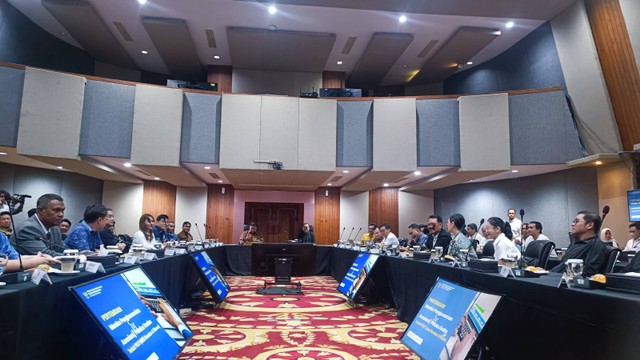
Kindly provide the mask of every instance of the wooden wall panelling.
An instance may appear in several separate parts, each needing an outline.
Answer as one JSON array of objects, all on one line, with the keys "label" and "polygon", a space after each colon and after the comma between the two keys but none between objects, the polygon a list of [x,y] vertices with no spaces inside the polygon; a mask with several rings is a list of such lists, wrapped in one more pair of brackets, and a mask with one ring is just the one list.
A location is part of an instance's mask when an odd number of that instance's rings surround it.
[{"label": "wooden wall panelling", "polygon": [[142,209],[143,213],[153,214],[154,218],[161,214],[167,214],[171,220],[175,219],[176,193],[176,187],[168,183],[161,181],[144,181],[143,192],[143,200]]},{"label": "wooden wall panelling", "polygon": [[328,245],[336,243],[340,234],[340,190],[336,188],[318,188],[315,192],[315,203],[314,228],[315,239],[318,245]]},{"label": "wooden wall panelling", "polygon": [[207,70],[207,82],[214,82],[218,84],[218,92],[223,93],[228,93],[232,92],[232,66],[214,65],[208,65]]},{"label": "wooden wall panelling", "polygon": [[345,79],[346,75],[345,72],[329,71],[323,71],[322,76],[322,84],[323,88],[345,88]]},{"label": "wooden wall panelling", "polygon": [[585,3],[592,32],[604,76],[607,86],[623,146],[625,150],[629,151],[633,150],[633,144],[640,143],[640,121],[637,120],[640,113],[640,76],[622,11],[618,0],[587,0]]},{"label": "wooden wall panelling", "polygon": [[[235,243],[237,239],[233,239],[233,221],[234,199],[235,193],[233,187],[226,185],[208,185],[206,221],[207,226],[206,238],[216,238],[220,241],[229,244]],[[224,194],[221,192],[224,187]]]},{"label": "wooden wall panelling", "polygon": [[391,227],[391,231],[397,236],[403,235],[399,228],[398,197],[398,188],[379,188],[369,192],[369,223],[373,223],[380,225],[387,222]]}]

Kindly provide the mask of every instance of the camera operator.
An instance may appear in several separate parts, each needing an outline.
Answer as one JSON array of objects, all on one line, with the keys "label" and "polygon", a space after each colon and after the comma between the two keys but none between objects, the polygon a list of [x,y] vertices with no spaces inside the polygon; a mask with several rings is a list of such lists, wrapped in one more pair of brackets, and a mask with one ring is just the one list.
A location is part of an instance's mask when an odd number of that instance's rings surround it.
[{"label": "camera operator", "polygon": [[9,192],[4,190],[0,190],[0,212],[10,211],[9,203],[11,206],[11,214],[14,215],[22,212],[25,200],[25,198],[31,196],[25,195],[15,195],[12,197]]}]

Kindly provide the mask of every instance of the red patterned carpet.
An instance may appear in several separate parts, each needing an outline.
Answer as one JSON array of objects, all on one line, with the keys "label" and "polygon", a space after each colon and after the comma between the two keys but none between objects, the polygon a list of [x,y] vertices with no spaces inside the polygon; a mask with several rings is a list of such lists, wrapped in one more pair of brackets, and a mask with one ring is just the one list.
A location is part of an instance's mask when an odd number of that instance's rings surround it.
[{"label": "red patterned carpet", "polygon": [[399,341],[407,325],[397,320],[394,309],[378,306],[350,306],[343,295],[336,290],[338,284],[330,277],[305,277],[294,280],[302,282],[303,295],[258,295],[255,290],[263,285],[262,277],[227,277],[232,289],[225,302],[217,310],[202,310],[189,315],[186,319],[194,334],[193,339],[181,354],[180,359],[296,360],[317,359],[335,360],[368,359],[419,359]]}]

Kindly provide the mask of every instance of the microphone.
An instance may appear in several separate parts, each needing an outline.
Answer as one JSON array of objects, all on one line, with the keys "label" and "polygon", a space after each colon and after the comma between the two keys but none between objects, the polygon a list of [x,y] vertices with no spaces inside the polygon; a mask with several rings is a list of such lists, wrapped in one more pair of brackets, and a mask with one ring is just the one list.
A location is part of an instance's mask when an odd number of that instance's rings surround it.
[{"label": "microphone", "polygon": [[59,249],[62,249],[62,251],[66,250],[68,248],[59,245],[48,240],[43,238],[42,236],[39,236],[35,238],[35,240],[39,240],[44,242],[44,243],[49,245],[52,247],[52,251],[54,246],[55,247]]},{"label": "microphone", "polygon": [[521,222],[523,222],[524,214],[525,216],[525,211],[524,209],[520,209],[519,214],[521,218]]},{"label": "microphone", "polygon": [[606,216],[607,216],[610,210],[610,206],[606,205],[603,207],[602,214],[602,221],[603,223]]},{"label": "microphone", "polygon": [[351,236],[353,231],[354,231],[355,227],[354,226],[348,236],[347,241],[351,240]]},{"label": "microphone", "polygon": [[202,241],[202,237],[197,223],[194,223],[195,226],[201,241]]},{"label": "microphone", "polygon": [[356,240],[358,236],[362,229],[363,228],[360,228],[357,233],[355,237],[354,238],[354,242]]},{"label": "microphone", "polygon": [[345,230],[346,230],[346,227],[343,227],[343,229],[339,237],[339,240],[337,241],[340,241],[343,235]]},{"label": "microphone", "polygon": [[208,234],[208,227],[206,223],[203,223],[203,225],[205,233],[205,239],[207,238]]}]

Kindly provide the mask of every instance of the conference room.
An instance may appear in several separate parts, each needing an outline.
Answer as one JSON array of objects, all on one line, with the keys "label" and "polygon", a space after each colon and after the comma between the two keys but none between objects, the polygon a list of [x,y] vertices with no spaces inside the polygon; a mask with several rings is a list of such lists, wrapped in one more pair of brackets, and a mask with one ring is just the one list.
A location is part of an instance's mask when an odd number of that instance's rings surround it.
[{"label": "conference room", "polygon": [[[249,1],[185,2],[181,7],[166,1],[79,2],[0,0],[0,188],[24,197],[24,210],[12,216],[17,227],[42,194],[53,193],[64,197],[65,215],[76,226],[88,205],[103,204],[115,214],[115,233],[132,236],[138,229],[141,214],[166,215],[177,226],[189,221],[193,240],[218,239],[222,245],[204,249],[232,288],[226,300],[210,313],[243,305],[234,302],[261,284],[252,271],[252,246],[238,246],[239,239],[253,221],[264,243],[290,243],[307,223],[316,241],[313,277],[296,277],[306,295],[321,290],[352,311],[377,311],[376,304],[350,302],[335,291],[361,250],[335,246],[339,240],[359,241],[370,223],[387,224],[398,238],[406,238],[409,224],[425,224],[432,213],[446,218],[460,212],[469,224],[493,217],[507,218],[508,209],[523,210],[522,222],[538,221],[557,249],[570,247],[572,222],[581,209],[600,214],[606,205],[609,211],[603,224],[622,247],[627,242],[633,208],[627,192],[636,189],[639,131],[634,116],[640,109],[638,63],[639,33],[632,25],[639,6],[630,0],[546,1],[542,4],[477,2],[418,4],[407,0],[386,4],[285,1]],[[503,296],[478,340],[485,356],[508,359],[515,350],[530,358],[582,354],[588,358],[629,357],[637,332],[632,314],[640,300],[635,294],[618,291],[557,288],[559,278],[552,274],[530,279],[508,278],[405,257],[381,255],[365,285],[366,299],[386,305],[396,344],[345,347],[337,340],[326,340],[345,358],[399,351],[397,359],[415,355],[399,341],[439,278],[473,290]],[[113,345],[67,288],[126,270],[123,263],[101,275],[51,276],[53,284],[8,284],[0,288],[1,311],[0,344],[12,358],[83,357],[90,344],[108,353]],[[140,264],[177,312],[188,303],[200,276],[189,254],[178,254]],[[199,310],[183,317],[195,338],[182,349],[181,359],[204,354],[269,359],[269,345],[304,349],[268,335],[252,335],[253,346],[232,350],[207,338]],[[578,329],[599,339],[586,344],[574,334]],[[299,335],[331,338],[323,333],[293,328]],[[316,276],[331,282],[333,291],[316,281]],[[309,342],[310,357],[322,358]],[[535,341],[514,330],[535,333]],[[348,337],[337,329],[332,339]],[[546,349],[529,350],[542,342]],[[214,350],[198,353],[198,346]]]}]

